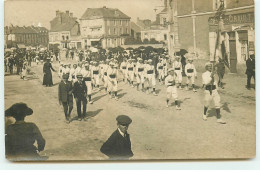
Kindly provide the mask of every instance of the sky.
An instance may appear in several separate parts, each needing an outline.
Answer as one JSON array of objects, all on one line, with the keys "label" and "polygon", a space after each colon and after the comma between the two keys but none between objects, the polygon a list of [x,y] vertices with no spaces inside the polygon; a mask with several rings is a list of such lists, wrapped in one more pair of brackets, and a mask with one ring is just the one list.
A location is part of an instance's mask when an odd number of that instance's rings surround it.
[{"label": "sky", "polygon": [[[42,26],[46,27],[48,30],[50,27],[50,21],[54,18],[56,14],[56,10],[64,11],[68,10],[73,13],[74,17],[80,18],[83,14],[87,8],[99,8],[105,6],[109,8],[117,8],[127,15],[131,17],[131,20],[135,22],[138,16],[141,19],[148,19],[155,20],[156,13],[163,9],[163,5],[165,0],[5,0],[5,13],[4,11],[5,18],[5,26],[12,24],[21,26],[36,25],[40,22]],[[154,10],[155,8],[159,9],[155,12]]]}]

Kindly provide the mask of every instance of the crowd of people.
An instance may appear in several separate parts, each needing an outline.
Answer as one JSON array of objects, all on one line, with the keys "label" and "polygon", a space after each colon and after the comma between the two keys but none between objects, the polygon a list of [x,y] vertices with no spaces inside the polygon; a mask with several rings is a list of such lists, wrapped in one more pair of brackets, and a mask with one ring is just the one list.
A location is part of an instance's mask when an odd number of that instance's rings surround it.
[{"label": "crowd of people", "polygon": [[[157,96],[156,89],[157,85],[166,85],[165,89],[167,94],[165,99],[166,107],[169,107],[169,101],[173,98],[177,111],[181,110],[180,101],[178,95],[178,90],[182,89],[189,90],[191,88],[194,93],[198,92],[195,84],[198,76],[192,57],[179,56],[175,55],[171,59],[167,51],[157,52],[152,50],[147,54],[140,53],[132,51],[118,53],[108,52],[95,52],[72,50],[66,50],[65,59],[72,58],[73,64],[66,60],[61,61],[61,55],[48,50],[37,53],[37,51],[25,51],[17,50],[5,57],[6,72],[8,65],[11,75],[13,72],[13,66],[17,66],[17,74],[23,74],[23,70],[29,71],[27,67],[31,66],[31,62],[39,63],[43,63],[43,85],[49,87],[53,85],[52,76],[52,71],[57,73],[61,80],[58,87],[58,101],[63,107],[66,122],[69,123],[72,121],[71,113],[73,109],[73,99],[76,103],[77,113],[77,121],[88,120],[87,111],[87,103],[93,104],[92,96],[93,90],[100,92],[102,88],[111,99],[119,100],[118,93],[118,83],[122,82],[126,84],[140,92]],[[226,122],[222,119],[220,111],[220,96],[218,92],[219,87],[224,89],[223,83],[223,79],[225,72],[225,64],[220,57],[218,62],[207,62],[205,65],[205,71],[202,75],[202,87],[204,90],[204,105],[202,119],[207,121],[207,113],[210,103],[214,102],[217,118],[217,123],[226,124]],[[118,157],[123,158],[128,158],[133,156],[130,139],[126,131],[129,125],[132,121],[130,117],[124,115],[117,118],[118,128],[104,144],[99,151],[112,158]],[[254,77],[254,56],[250,56],[250,58],[247,62],[247,71],[248,79]],[[25,116],[32,113],[16,116],[17,113],[8,111],[5,116],[10,115],[19,118],[17,122],[23,121]],[[126,145],[115,148],[112,144],[112,140],[124,140]],[[52,62],[52,61],[59,61],[59,66],[57,70],[53,69]],[[39,132],[39,141],[45,142]],[[250,79],[246,86],[249,88]],[[38,128],[30,124],[31,128]],[[120,152],[116,149],[122,147]],[[23,104],[24,109],[29,110]],[[186,80],[183,85],[184,76]],[[39,148],[42,150],[43,146]]]}]

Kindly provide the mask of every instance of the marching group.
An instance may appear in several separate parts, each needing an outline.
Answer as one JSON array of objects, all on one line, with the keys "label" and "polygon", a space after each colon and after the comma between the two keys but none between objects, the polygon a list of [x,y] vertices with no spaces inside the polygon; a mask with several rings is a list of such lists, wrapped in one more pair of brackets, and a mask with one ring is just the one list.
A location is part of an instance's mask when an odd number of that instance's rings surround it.
[{"label": "marching group", "polygon": [[[182,65],[180,56],[175,56],[173,62],[165,52],[163,56],[159,56],[157,64],[155,66],[152,59],[143,60],[143,59],[137,56],[131,57],[123,57],[122,63],[119,63],[117,58],[107,58],[104,62],[103,60],[99,61],[82,59],[83,60],[73,64],[61,62],[58,71],[58,75],[62,80],[59,86],[59,103],[64,106],[64,111],[67,123],[71,123],[71,112],[73,108],[73,95],[75,99],[77,107],[78,120],[87,120],[86,111],[86,104],[88,103],[93,104],[92,96],[93,90],[101,91],[101,83],[105,91],[109,96],[112,99],[118,100],[118,82],[122,80],[124,84],[129,84],[130,87],[136,87],[137,91],[143,92],[147,94],[152,94],[157,97],[156,88],[157,77],[160,85],[165,84],[167,93],[166,100],[166,107],[169,107],[169,102],[172,97],[174,99],[176,110],[181,110],[180,103],[178,96],[178,89],[182,89],[189,90],[189,85],[191,85],[193,92],[197,92],[195,84],[195,79],[197,79],[197,71],[192,58],[188,58],[188,63],[184,66]],[[214,102],[217,114],[217,122],[223,124],[226,122],[221,119],[220,110],[220,98],[217,89],[220,85],[223,89],[222,80],[219,76],[218,83],[213,76],[217,73],[220,76],[219,66],[223,69],[224,63],[220,60],[217,66],[216,66],[211,63],[211,67],[206,63],[206,73],[202,75],[203,85],[205,89],[205,105],[204,109],[203,120],[207,120],[207,110],[211,101]],[[183,73],[186,77],[186,82],[183,89],[182,83]],[[83,113],[81,110],[83,105]],[[217,70],[214,69],[218,66]],[[211,75],[205,75],[209,73]],[[224,74],[222,74],[223,79]]]},{"label": "marching group", "polygon": [[[156,82],[158,81],[160,85],[166,85],[166,107],[169,107],[169,102],[172,97],[176,106],[176,110],[181,110],[180,103],[178,96],[178,90],[181,89],[189,90],[190,83],[193,92],[197,92],[195,85],[195,81],[197,78],[197,72],[192,57],[187,59],[188,63],[184,66],[180,56],[174,56],[174,59],[170,59],[167,53],[157,55],[152,53],[156,55],[150,57],[159,57],[156,64],[153,58],[144,59],[137,55],[133,56],[123,56],[121,63],[118,57],[110,58],[106,58],[105,61],[102,60],[82,58],[76,63],[72,64],[60,62],[60,66],[57,72],[61,79],[58,88],[58,97],[59,103],[63,106],[66,122],[69,123],[72,121],[71,114],[73,107],[73,96],[75,100],[77,108],[77,120],[82,121],[88,118],[86,113],[87,107],[87,103],[93,104],[92,95],[92,90],[99,92],[102,87],[111,99],[118,100],[118,83],[122,81],[132,87],[136,87],[137,91],[157,96],[156,89]],[[45,141],[36,125],[32,123],[23,122],[25,117],[32,114],[34,112],[23,103],[17,103],[5,111],[5,116],[13,116],[17,122],[6,127],[6,154],[12,156],[28,156],[39,157],[37,151],[44,151]],[[225,72],[225,67],[223,60],[219,59],[219,63],[209,62],[205,64],[205,71],[202,75],[202,82],[204,90],[204,110],[201,118],[205,121],[207,120],[207,113],[210,103],[214,102],[217,118],[217,123],[227,124],[221,117],[220,110],[220,96],[218,92],[218,87],[224,88],[222,82]],[[132,121],[131,118],[125,115],[119,115],[116,119],[118,128],[101,147],[100,151],[106,155],[111,159],[128,159],[133,156],[129,134],[128,135],[127,130]],[[53,86],[52,77],[52,71],[56,72],[52,65],[52,56],[47,56],[43,68],[44,77],[43,78],[43,85],[49,86]],[[251,65],[253,70],[247,69],[247,73],[250,78],[254,76],[254,56],[250,56],[250,58],[247,62],[247,66]],[[37,148],[31,143],[23,144],[23,139],[17,137],[26,137],[32,141],[37,140],[38,144]],[[184,88],[182,85],[183,76],[186,76],[186,82]],[[26,65],[30,66],[28,59],[24,59]],[[12,53],[8,58],[9,62],[12,62]],[[24,147],[16,147],[17,141]],[[28,149],[24,150],[25,145]]]}]

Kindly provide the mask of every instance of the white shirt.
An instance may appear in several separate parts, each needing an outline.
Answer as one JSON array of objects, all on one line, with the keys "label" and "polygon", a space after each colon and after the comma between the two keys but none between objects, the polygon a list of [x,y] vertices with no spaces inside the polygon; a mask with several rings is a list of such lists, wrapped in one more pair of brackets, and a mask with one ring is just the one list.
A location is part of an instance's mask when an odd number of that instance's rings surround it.
[{"label": "white shirt", "polygon": [[[204,85],[210,85],[211,83],[212,77],[211,76],[211,72],[207,71],[203,73],[202,76],[202,81]],[[214,85],[218,86],[215,84],[217,84],[216,80],[214,81]]]},{"label": "white shirt", "polygon": [[119,133],[124,137],[125,137],[125,134],[118,128]]},{"label": "white shirt", "polygon": [[[196,77],[197,75],[196,69],[194,65],[195,64],[188,63],[187,65],[186,63],[185,70],[185,74],[188,76],[193,75],[193,73]],[[193,72],[192,73],[188,73],[187,70],[189,69],[193,69]]]},{"label": "white shirt", "polygon": [[165,85],[168,86],[172,86],[175,82],[175,80],[176,76],[174,75],[175,76],[169,75],[165,78]]}]

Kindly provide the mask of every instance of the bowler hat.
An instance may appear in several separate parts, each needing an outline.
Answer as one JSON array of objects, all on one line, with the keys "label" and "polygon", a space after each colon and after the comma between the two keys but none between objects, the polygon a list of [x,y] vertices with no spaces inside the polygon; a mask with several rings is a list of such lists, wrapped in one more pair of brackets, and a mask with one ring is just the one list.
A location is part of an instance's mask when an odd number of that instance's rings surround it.
[{"label": "bowler hat", "polygon": [[9,108],[6,110],[5,111],[5,116],[8,117],[6,116],[11,116],[15,118],[20,117],[25,117],[25,116],[33,114],[33,110],[30,108],[24,103],[17,103],[15,104],[14,104]]},{"label": "bowler hat", "polygon": [[123,125],[127,125],[131,124],[132,120],[131,118],[126,115],[119,115],[116,119],[118,123],[118,124]]}]

